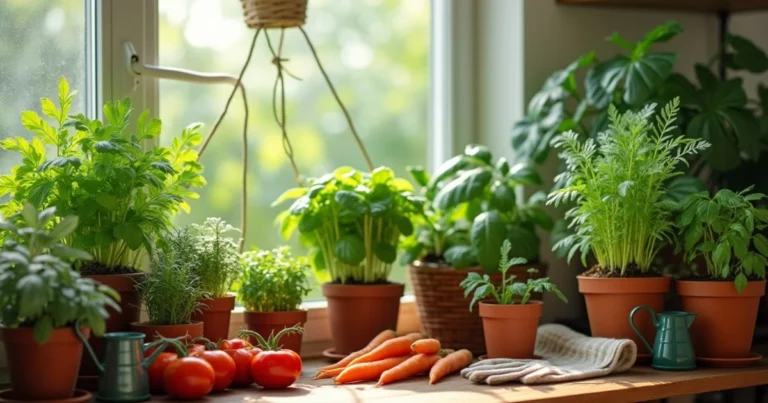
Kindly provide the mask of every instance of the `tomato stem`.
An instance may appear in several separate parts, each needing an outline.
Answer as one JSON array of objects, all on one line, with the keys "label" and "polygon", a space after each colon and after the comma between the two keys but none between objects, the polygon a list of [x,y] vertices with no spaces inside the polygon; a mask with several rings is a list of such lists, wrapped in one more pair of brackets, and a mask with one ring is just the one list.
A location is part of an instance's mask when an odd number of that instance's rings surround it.
[{"label": "tomato stem", "polygon": [[278,343],[282,337],[291,334],[303,334],[304,328],[299,324],[280,330],[275,336],[274,332],[271,333],[268,339],[266,339],[260,334],[250,330],[243,329],[238,333],[238,337],[242,338],[245,337],[253,337],[257,342],[260,348],[265,351],[278,351],[283,347]]},{"label": "tomato stem", "polygon": [[218,344],[217,344],[206,338],[202,336],[200,336],[191,340],[192,343],[195,344],[202,342],[202,343],[205,347],[205,350],[208,351],[218,350],[219,348]]}]

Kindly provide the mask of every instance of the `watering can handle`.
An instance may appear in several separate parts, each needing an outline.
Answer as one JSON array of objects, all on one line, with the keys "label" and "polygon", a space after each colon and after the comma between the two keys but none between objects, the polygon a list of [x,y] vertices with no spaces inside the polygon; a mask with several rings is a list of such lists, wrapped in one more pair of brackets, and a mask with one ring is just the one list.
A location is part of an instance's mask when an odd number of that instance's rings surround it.
[{"label": "watering can handle", "polygon": [[631,312],[629,316],[630,326],[638,336],[643,343],[647,348],[649,353],[653,354],[653,348],[643,336],[639,330],[636,327],[634,323],[634,315],[640,310],[646,310],[650,313],[654,326],[657,326],[657,320],[656,315],[652,308],[646,305],[641,305],[634,308]]},{"label": "watering can handle", "polygon": [[74,322],[74,331],[76,335],[81,341],[95,364],[100,374],[103,374],[104,369],[98,358],[96,354],[89,343],[87,338],[84,336],[80,330],[80,321],[79,319]]}]

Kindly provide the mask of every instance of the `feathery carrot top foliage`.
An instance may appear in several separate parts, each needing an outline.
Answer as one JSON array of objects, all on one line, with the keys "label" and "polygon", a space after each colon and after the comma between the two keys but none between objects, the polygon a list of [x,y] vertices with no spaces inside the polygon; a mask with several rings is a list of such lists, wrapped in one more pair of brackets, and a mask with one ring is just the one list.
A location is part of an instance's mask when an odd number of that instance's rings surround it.
[{"label": "feathery carrot top foliage", "polygon": [[674,135],[675,122],[679,107],[679,99],[675,98],[664,107],[653,123],[655,104],[648,105],[638,112],[627,111],[621,115],[614,106],[609,109],[610,125],[606,131],[599,134],[597,140],[580,141],[577,133],[570,131],[557,136],[552,144],[561,150],[560,157],[565,160],[567,170],[556,180],[565,179],[567,186],[550,193],[548,203],[556,206],[572,200],[577,205],[566,212],[570,227],[575,227],[576,232],[559,241],[552,249],[567,248],[569,261],[578,250],[584,264],[589,251],[593,252],[600,267],[611,272],[618,270],[622,276],[631,265],[636,265],[641,272],[648,272],[660,247],[673,233],[671,214],[677,207],[676,203],[668,199],[665,184],[669,179],[682,174],[679,168],[681,164],[687,164],[686,157],[696,154],[710,146],[706,141]]}]

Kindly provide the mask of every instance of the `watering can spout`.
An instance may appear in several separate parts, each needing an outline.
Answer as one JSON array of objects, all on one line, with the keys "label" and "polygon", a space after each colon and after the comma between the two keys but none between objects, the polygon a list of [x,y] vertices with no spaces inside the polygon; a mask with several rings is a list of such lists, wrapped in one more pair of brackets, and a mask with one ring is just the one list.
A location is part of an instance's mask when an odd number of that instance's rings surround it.
[{"label": "watering can spout", "polygon": [[76,335],[81,341],[86,349],[86,350],[91,357],[96,367],[99,374],[101,375],[105,372],[104,365],[100,362],[99,358],[91,346],[87,339],[82,333],[80,329],[79,320],[74,323],[74,331]]},{"label": "watering can spout", "polygon": [[688,328],[690,328],[696,318],[696,315],[692,313],[687,316],[686,317],[686,324]]},{"label": "watering can spout", "polygon": [[152,364],[159,356],[163,352],[164,352],[169,343],[164,340],[158,344],[157,342],[145,343],[143,347],[145,351],[150,348],[155,347],[155,349],[150,356],[145,358],[142,362],[142,366],[147,370]]}]

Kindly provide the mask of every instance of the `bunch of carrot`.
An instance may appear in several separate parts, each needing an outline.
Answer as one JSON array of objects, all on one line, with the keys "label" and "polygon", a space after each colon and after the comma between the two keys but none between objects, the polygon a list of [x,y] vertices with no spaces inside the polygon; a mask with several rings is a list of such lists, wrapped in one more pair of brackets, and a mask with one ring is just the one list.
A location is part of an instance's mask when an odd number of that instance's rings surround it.
[{"label": "bunch of carrot", "polygon": [[379,334],[364,348],[346,357],[337,363],[319,369],[314,379],[334,378],[335,384],[340,384],[378,380],[377,387],[412,377],[429,371],[429,383],[434,384],[440,379],[469,365],[473,359],[472,353],[467,350],[451,351],[442,350],[439,340],[424,338],[420,333],[413,333],[398,337],[394,331],[386,330]]}]

